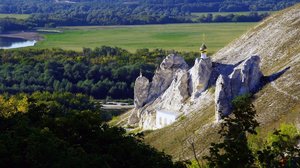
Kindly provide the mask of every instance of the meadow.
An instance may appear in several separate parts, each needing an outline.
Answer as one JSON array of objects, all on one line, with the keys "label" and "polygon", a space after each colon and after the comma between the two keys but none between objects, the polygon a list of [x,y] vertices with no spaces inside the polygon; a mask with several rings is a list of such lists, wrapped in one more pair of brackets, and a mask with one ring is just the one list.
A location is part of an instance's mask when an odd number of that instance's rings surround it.
[{"label": "meadow", "polygon": [[258,23],[212,23],[210,24],[177,24],[155,25],[124,26],[90,26],[68,27],[64,27],[56,29],[63,31],[60,33],[49,33],[43,34],[45,40],[37,43],[36,47],[41,48],[47,48],[58,47],[60,48],[81,51],[83,47],[94,48],[104,45],[109,46],[115,46],[123,48],[133,52],[137,49],[143,48],[156,49],[156,48],[169,50],[173,49],[179,51],[197,51],[203,40],[207,44],[210,53],[215,52],[257,24]]},{"label": "meadow", "polygon": [[22,19],[26,19],[31,15],[27,14],[0,14],[0,19],[3,18],[11,18]]}]

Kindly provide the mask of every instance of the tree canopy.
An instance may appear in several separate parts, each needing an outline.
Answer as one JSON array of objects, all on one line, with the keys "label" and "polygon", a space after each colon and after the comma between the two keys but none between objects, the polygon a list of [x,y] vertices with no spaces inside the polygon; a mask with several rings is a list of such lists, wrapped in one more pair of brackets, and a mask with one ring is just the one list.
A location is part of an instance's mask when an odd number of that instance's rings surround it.
[{"label": "tree canopy", "polygon": [[[133,98],[133,89],[135,80],[138,76],[141,70],[148,79],[151,79],[156,68],[168,53],[168,51],[158,49],[151,51],[147,49],[139,49],[134,53],[130,53],[122,48],[103,46],[94,49],[84,48],[82,52],[78,52],[59,49],[34,49],[0,50],[0,93],[16,94],[21,92],[28,93],[32,93],[38,91],[82,93],[92,96],[97,99],[104,99],[108,98],[119,99],[124,99]],[[191,64],[197,56],[197,53],[191,52],[186,52],[181,54],[186,58],[187,62]]]},{"label": "tree canopy", "polygon": [[[228,167],[245,168],[259,167],[266,168],[281,168],[285,167],[292,168],[300,167],[300,150],[299,145],[300,139],[300,135],[295,126],[282,124],[281,129],[276,129],[273,133],[269,135],[266,142],[262,141],[255,141],[252,139],[261,139],[257,135],[256,128],[260,125],[255,118],[256,112],[252,103],[252,97],[249,95],[243,95],[235,98],[232,103],[233,109],[231,114],[227,116],[223,116],[223,120],[220,125],[219,135],[221,136],[221,142],[217,143],[211,143],[211,146],[209,150],[209,155],[204,157],[209,167],[220,168]],[[251,138],[248,137],[251,135]],[[251,142],[249,142],[250,138]]]},{"label": "tree canopy", "polygon": [[4,95],[0,97],[0,132],[0,167],[62,167],[81,167],[126,168],[130,167],[135,168],[145,167],[154,168],[182,168],[186,165],[182,162],[173,163],[170,156],[158,151],[142,142],[140,137],[133,135],[127,135],[124,129],[115,127],[110,127],[101,120],[101,110],[93,102],[89,97],[80,94],[74,95],[67,93],[59,93],[37,92],[31,95],[20,94],[15,96],[10,96]]},{"label": "tree canopy", "polygon": [[203,0],[150,0],[144,1],[140,0],[134,1],[117,0],[117,1],[98,0],[88,1],[90,0],[79,1],[75,0],[71,1],[59,0],[54,1],[36,0],[2,0],[0,3],[0,13],[27,14],[32,14],[27,20],[17,20],[10,18],[0,19],[0,31],[25,30],[37,27],[75,26],[92,25],[126,25],[149,24],[183,23],[204,22],[256,22],[261,20],[268,15],[264,13],[248,14],[236,14],[216,15],[212,18],[210,17],[202,16],[195,20],[193,20],[194,15],[191,13],[200,12],[235,12],[248,11],[250,12],[279,10],[295,4],[300,0],[280,0],[275,2],[274,0],[235,1],[231,0],[215,0],[211,1]]}]

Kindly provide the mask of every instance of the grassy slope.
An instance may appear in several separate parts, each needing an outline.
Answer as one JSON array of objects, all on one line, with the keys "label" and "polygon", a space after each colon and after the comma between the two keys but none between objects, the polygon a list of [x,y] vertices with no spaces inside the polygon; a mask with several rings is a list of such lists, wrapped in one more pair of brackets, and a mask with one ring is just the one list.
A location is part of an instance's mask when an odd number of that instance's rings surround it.
[{"label": "grassy slope", "polygon": [[[288,10],[297,10],[293,13],[299,13],[300,9],[300,5],[298,5],[278,13],[237,40],[218,52],[214,56],[221,60],[229,62],[238,61],[243,57],[247,57],[250,49],[257,48],[257,52],[261,54],[262,58],[262,70],[265,75],[273,74],[287,67],[291,67],[282,76],[272,83],[267,84],[261,91],[256,94],[254,104],[258,114],[257,118],[261,125],[259,129],[260,137],[265,137],[267,133],[272,131],[282,123],[290,123],[295,124],[300,130],[300,101],[299,97],[300,93],[300,72],[300,30],[299,32],[300,20],[296,16],[289,24],[286,18],[293,17]],[[146,137],[145,141],[161,150],[173,155],[177,159],[192,158],[192,151],[189,149],[190,145],[185,145],[193,138],[196,145],[197,154],[203,157],[209,146],[209,142],[218,142],[217,125],[211,123],[209,126],[207,118],[211,119],[214,115],[214,105],[212,103],[210,108],[192,114],[185,119],[178,122],[166,128],[149,133]],[[275,29],[274,36],[279,36],[284,39],[287,33],[293,30],[297,32],[294,36],[290,37],[280,44],[272,36]],[[266,43],[260,43],[265,40]],[[279,25],[274,25],[279,22]],[[236,49],[241,46],[239,50]],[[183,152],[184,157],[181,156]]]},{"label": "grassy slope", "polygon": [[79,51],[84,47],[88,47],[92,48],[104,45],[121,47],[131,51],[141,48],[148,48],[153,49],[157,48],[168,49],[173,49],[181,51],[198,51],[199,46],[202,41],[202,34],[204,33],[206,37],[205,40],[209,48],[210,52],[215,52],[239,36],[254,25],[256,23],[223,23],[221,24],[179,24],[157,25],[129,26],[102,26],[98,27],[94,26],[90,27],[69,27],[63,28],[64,32],[56,34],[45,34],[46,41],[39,42],[36,46],[40,48],[59,47],[65,49],[71,49]]},{"label": "grassy slope", "polygon": [[171,125],[162,129],[146,134],[145,141],[155,147],[167,153],[172,155],[176,159],[183,160],[187,159],[191,159],[193,155],[190,144],[191,142],[195,144],[195,148],[199,155],[204,155],[209,144],[214,140],[218,139],[220,137],[216,133],[219,126],[213,123],[215,118],[214,113],[214,106],[212,102],[209,107],[202,111],[195,111],[190,114],[182,119]]}]

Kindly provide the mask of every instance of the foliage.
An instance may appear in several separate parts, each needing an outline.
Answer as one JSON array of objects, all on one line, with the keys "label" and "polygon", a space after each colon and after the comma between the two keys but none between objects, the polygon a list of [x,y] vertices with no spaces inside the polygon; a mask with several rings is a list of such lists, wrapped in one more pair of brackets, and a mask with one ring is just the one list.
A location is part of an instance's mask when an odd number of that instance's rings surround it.
[{"label": "foliage", "polygon": [[211,14],[201,15],[201,16],[197,18],[196,22],[204,23],[217,22],[256,22],[260,21],[265,18],[270,14],[266,13],[262,13],[252,12],[248,14],[234,14],[232,13],[224,15],[218,14],[215,15]]},{"label": "foliage", "polygon": [[[158,151],[142,142],[140,138],[133,135],[126,135],[124,129],[115,127],[110,127],[102,121],[100,108],[95,108],[92,102],[88,97],[81,95],[73,95],[69,93],[57,93],[53,94],[47,93],[34,93],[33,95],[24,97],[28,97],[27,102],[27,108],[26,112],[22,112],[10,113],[10,115],[0,115],[0,157],[0,166],[3,167],[106,167],[114,168],[139,167],[151,167],[155,168],[160,167],[165,168],[170,167],[174,167],[178,168],[185,167],[184,163],[180,162],[173,163],[170,156]],[[5,101],[10,102],[10,96]],[[21,97],[18,101],[24,101]],[[1,114],[6,111],[2,109]]]},{"label": "foliage", "polygon": [[31,28],[33,28],[23,20],[21,20],[14,18],[0,18],[0,33],[8,31],[20,31],[27,30]]},{"label": "foliage", "polygon": [[[290,124],[282,124],[279,130],[275,130],[273,134],[269,135],[265,143],[255,135],[257,134],[255,129],[259,125],[254,118],[256,113],[254,109],[249,95],[246,95],[235,98],[232,103],[233,107],[232,115],[224,116],[219,133],[223,139],[223,142],[219,143],[212,143],[210,149],[210,155],[203,158],[208,161],[207,164],[210,167],[255,167],[257,166],[265,168],[274,167],[274,168],[287,167],[299,167],[300,159],[300,150],[299,146],[300,139],[300,135],[296,127]],[[251,143],[260,143],[258,144],[248,144],[249,138],[246,134],[251,135],[250,139]]]},{"label": "foliage", "polygon": [[[133,89],[135,80],[138,76],[141,70],[148,79],[152,78],[155,69],[167,54],[167,51],[159,50],[150,51],[147,49],[139,50],[135,53],[129,53],[128,51],[115,47],[102,46],[94,49],[94,50],[85,48],[82,52],[78,52],[59,49],[31,49],[9,50],[0,50],[0,93],[16,94],[21,92],[28,93],[32,93],[37,91],[64,92],[81,93],[92,96],[97,99],[113,98],[114,99],[122,99],[133,98]],[[198,55],[192,53],[183,53],[190,61]]]},{"label": "foliage", "polygon": [[[31,15],[22,26],[25,26],[23,30],[35,27],[77,26],[81,25],[126,25],[149,24],[183,23],[191,22],[191,12],[225,12],[248,11],[262,11],[279,10],[288,7],[300,1],[298,0],[280,0],[275,3],[271,0],[238,1],[228,0],[216,0],[212,1],[202,0],[154,0],[144,1],[140,0],[136,1],[126,1],[120,0],[111,2],[106,0],[94,1],[71,1],[72,3],[68,3],[68,1],[61,1],[29,0],[2,0],[0,3],[0,13],[27,14],[31,14]],[[232,15],[232,14],[225,17],[219,15],[213,18],[209,15],[206,17],[200,17],[197,22],[240,22],[259,21],[266,16],[263,14],[237,15]],[[0,23],[3,31],[20,30],[20,25],[16,25],[11,22],[10,30]]]},{"label": "foliage", "polygon": [[247,0],[243,1],[225,0],[215,0],[211,1],[203,0],[138,0],[134,1],[116,0],[112,2],[107,0],[80,0],[82,1],[74,0],[71,1],[77,3],[67,3],[63,0],[60,0],[60,3],[42,0],[2,0],[1,3],[0,13],[22,13],[20,14],[28,13],[26,14],[35,13],[52,13],[64,10],[73,10],[73,13],[69,13],[72,15],[76,14],[77,11],[85,12],[89,10],[94,11],[103,11],[109,15],[116,9],[120,8],[121,10],[118,12],[125,13],[131,11],[135,14],[145,15],[145,16],[153,14],[156,12],[160,15],[171,13],[175,13],[179,11],[184,14],[192,12],[223,12],[246,11],[257,11],[278,10],[288,7],[300,1],[296,0],[277,0],[275,4],[273,0]]},{"label": "foliage", "polygon": [[78,93],[84,93],[99,99],[100,98],[104,99],[107,97],[118,99],[133,98],[133,87],[135,79],[139,74],[141,68],[143,70],[143,74],[149,78],[152,77],[155,66],[151,61],[153,59],[160,58],[162,57],[143,58],[118,48],[104,47],[103,47],[92,50],[90,55],[83,53],[70,51],[66,51],[58,49],[45,49],[41,50],[37,49],[13,50],[0,50],[0,58],[1,62],[0,69],[1,78],[0,91],[2,93],[16,94],[21,92],[30,93],[37,91],[47,91],[54,92],[54,91]]},{"label": "foliage", "polygon": [[272,167],[276,168],[285,167],[300,167],[300,147],[296,145],[298,145],[300,141],[300,135],[295,126],[288,124],[282,124],[279,130],[275,130],[272,135],[269,136],[267,140],[267,145],[264,146],[261,150],[257,151],[258,159],[259,163],[261,167]]},{"label": "foliage", "polygon": [[[280,134],[282,134],[290,136],[291,139],[295,138],[300,135],[300,134],[296,127],[292,124],[290,124],[282,123],[277,131],[280,131]],[[265,145],[270,145],[274,142],[279,140],[279,139],[278,135],[277,135],[273,133],[274,134],[269,134],[266,141],[267,141],[267,144]]]},{"label": "foliage", "polygon": [[208,162],[209,167],[239,167],[237,168],[251,167],[253,164],[255,159],[252,152],[249,148],[247,142],[247,133],[252,134],[256,134],[255,128],[259,125],[255,118],[256,112],[252,103],[249,95],[244,95],[238,97],[234,99],[232,103],[233,107],[232,113],[227,116],[223,116],[223,120],[221,124],[221,129],[218,133],[224,138],[222,143],[212,143],[210,149],[210,155],[204,157]]},{"label": "foliage", "polygon": [[188,164],[188,168],[207,168],[209,167],[206,165],[200,165],[200,167],[199,167],[199,163],[196,161],[195,160],[191,161],[191,163],[189,166]]}]

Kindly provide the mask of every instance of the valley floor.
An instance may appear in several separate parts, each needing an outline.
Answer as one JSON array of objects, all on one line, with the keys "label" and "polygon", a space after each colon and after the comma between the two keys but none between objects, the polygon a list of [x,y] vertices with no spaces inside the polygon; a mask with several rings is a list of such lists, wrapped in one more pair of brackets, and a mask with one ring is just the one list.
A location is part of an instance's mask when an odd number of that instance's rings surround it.
[{"label": "valley floor", "polygon": [[92,48],[99,47],[103,45],[110,46],[115,46],[123,48],[132,52],[142,48],[156,49],[156,48],[169,50],[173,49],[179,51],[193,51],[198,52],[199,46],[204,40],[208,47],[210,53],[214,53],[226,45],[257,24],[258,23],[213,23],[211,24],[176,24],[154,25],[116,26],[89,26],[67,27],[59,28],[55,30],[63,30],[62,33],[56,33],[44,34],[45,39],[37,44],[36,47],[41,48],[48,48],[57,47],[79,51],[84,47]]}]

